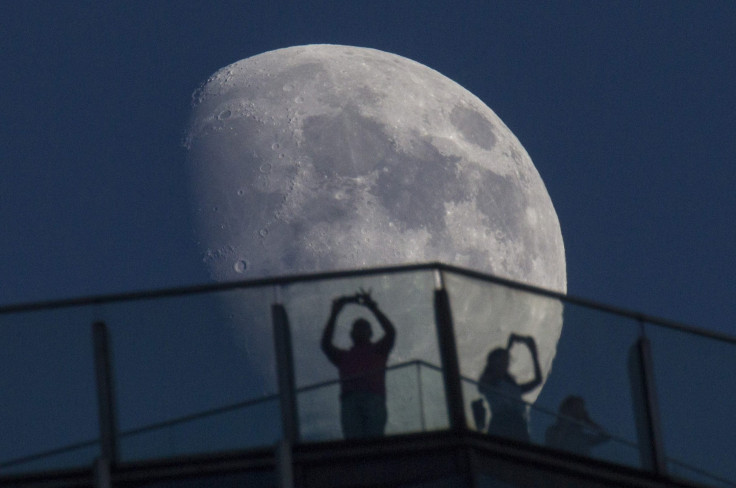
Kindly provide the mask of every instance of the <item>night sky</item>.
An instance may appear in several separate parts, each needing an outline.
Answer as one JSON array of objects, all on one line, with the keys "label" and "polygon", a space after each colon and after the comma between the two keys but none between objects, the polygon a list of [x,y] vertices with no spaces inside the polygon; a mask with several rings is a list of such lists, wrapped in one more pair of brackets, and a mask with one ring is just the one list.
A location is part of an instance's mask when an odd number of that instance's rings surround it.
[{"label": "night sky", "polygon": [[731,334],[736,317],[732,299],[736,262],[731,256],[736,244],[733,210],[736,206],[736,172],[731,163],[736,150],[736,55],[736,4],[729,2],[462,2],[425,1],[419,10],[410,2],[219,2],[214,8],[207,2],[25,2],[7,6],[0,22],[2,77],[0,199],[0,303],[5,304],[208,282],[192,229],[182,144],[193,91],[221,66],[268,50],[308,43],[349,44],[392,52],[426,64],[467,88],[495,111],[525,146],[546,184],[560,220],[567,252],[569,294]]},{"label": "night sky", "polygon": [[182,144],[194,90],[220,67],[269,50],[310,43],[346,44],[383,50],[421,62],[462,85],[494,110],[526,148],[545,183],[560,220],[567,258],[568,294],[731,335],[736,334],[736,307],[733,303],[736,237],[733,215],[736,208],[736,87],[736,1],[571,2],[453,1],[398,2],[295,1],[165,2],[42,2],[29,0],[5,5],[0,20],[1,111],[0,148],[0,305],[207,283],[211,281],[196,245]]}]

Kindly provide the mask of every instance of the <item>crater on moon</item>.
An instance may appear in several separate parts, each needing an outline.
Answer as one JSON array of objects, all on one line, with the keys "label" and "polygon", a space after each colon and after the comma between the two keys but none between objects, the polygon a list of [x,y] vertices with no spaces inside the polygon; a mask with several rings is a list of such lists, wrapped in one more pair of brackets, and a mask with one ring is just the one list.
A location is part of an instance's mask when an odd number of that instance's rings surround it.
[{"label": "crater on moon", "polygon": [[450,116],[450,120],[460,133],[467,141],[477,145],[486,150],[491,150],[495,144],[495,136],[493,133],[492,128],[482,116],[477,112],[461,106],[453,108]]}]

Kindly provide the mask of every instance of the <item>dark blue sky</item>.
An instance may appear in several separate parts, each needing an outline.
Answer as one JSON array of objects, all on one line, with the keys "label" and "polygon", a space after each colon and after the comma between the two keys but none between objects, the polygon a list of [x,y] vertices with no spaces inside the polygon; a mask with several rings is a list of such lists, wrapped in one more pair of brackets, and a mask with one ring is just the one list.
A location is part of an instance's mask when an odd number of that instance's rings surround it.
[{"label": "dark blue sky", "polygon": [[204,2],[15,2],[5,7],[0,21],[1,109],[0,170],[0,304],[201,283],[209,280],[196,249],[190,220],[181,142],[193,91],[214,71],[230,63],[272,49],[307,43],[335,43],[377,48],[419,61],[460,83],[490,106],[521,140],[543,178],[559,216],[567,253],[569,293],[730,334],[736,330],[736,308],[733,304],[736,238],[733,216],[736,205],[736,136],[736,2],[494,2],[484,1],[370,2],[276,2],[272,1]]}]

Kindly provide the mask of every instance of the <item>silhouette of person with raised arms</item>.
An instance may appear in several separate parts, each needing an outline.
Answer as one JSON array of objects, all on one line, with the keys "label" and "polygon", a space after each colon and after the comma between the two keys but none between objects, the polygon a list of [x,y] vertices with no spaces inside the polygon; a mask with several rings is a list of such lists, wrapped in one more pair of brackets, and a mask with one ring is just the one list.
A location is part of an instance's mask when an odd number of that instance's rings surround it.
[{"label": "silhouette of person with raised arms", "polygon": [[593,447],[609,440],[610,436],[603,428],[591,419],[585,407],[584,399],[578,396],[568,395],[561,403],[558,410],[558,416],[556,422],[547,429],[545,436],[545,442],[550,447],[567,451],[584,456],[590,456]]},{"label": "silhouette of person with raised arms", "polygon": [[[515,439],[530,442],[526,416],[526,406],[521,396],[542,385],[542,375],[535,342],[532,337],[511,334],[506,348],[497,348],[488,353],[487,362],[479,380],[478,390],[485,397],[491,412],[491,418],[487,431],[491,434]],[[527,346],[531,354],[534,370],[534,377],[530,381],[519,384],[509,371],[510,350],[516,341]],[[482,425],[478,426],[482,431],[485,423],[484,413],[479,415],[478,410],[483,408],[482,400],[478,399],[472,406],[477,420],[482,417]]]},{"label": "silhouette of person with raised arms", "polygon": [[[332,310],[323,332],[321,343],[321,347],[326,356],[338,369],[341,382],[341,423],[345,438],[383,436],[387,418],[385,378],[385,370],[389,354],[393,348],[396,334],[395,327],[381,310],[368,292],[361,289],[353,296],[342,296],[333,300]],[[384,336],[375,343],[371,342],[372,330],[370,322],[362,317],[353,322],[350,335],[354,346],[347,350],[341,349],[332,344],[338,315],[347,303],[353,303],[364,306],[371,311],[383,330]]]}]

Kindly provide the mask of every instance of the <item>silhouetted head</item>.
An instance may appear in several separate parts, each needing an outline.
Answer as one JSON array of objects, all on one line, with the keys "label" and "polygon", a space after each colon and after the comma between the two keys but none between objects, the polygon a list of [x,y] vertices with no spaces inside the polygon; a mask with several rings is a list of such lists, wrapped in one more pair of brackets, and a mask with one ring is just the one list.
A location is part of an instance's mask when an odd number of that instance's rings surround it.
[{"label": "silhouetted head", "polygon": [[492,378],[501,378],[507,375],[510,359],[508,350],[504,348],[496,348],[489,353],[487,357],[487,363],[486,368]]},{"label": "silhouetted head", "polygon": [[369,343],[372,336],[372,328],[369,322],[366,319],[360,318],[354,321],[352,326],[351,335],[354,344],[362,344]]},{"label": "silhouetted head", "polygon": [[572,395],[568,395],[561,403],[559,407],[559,414],[568,417],[579,420],[588,420],[588,415],[585,407],[585,403],[582,397]]}]

